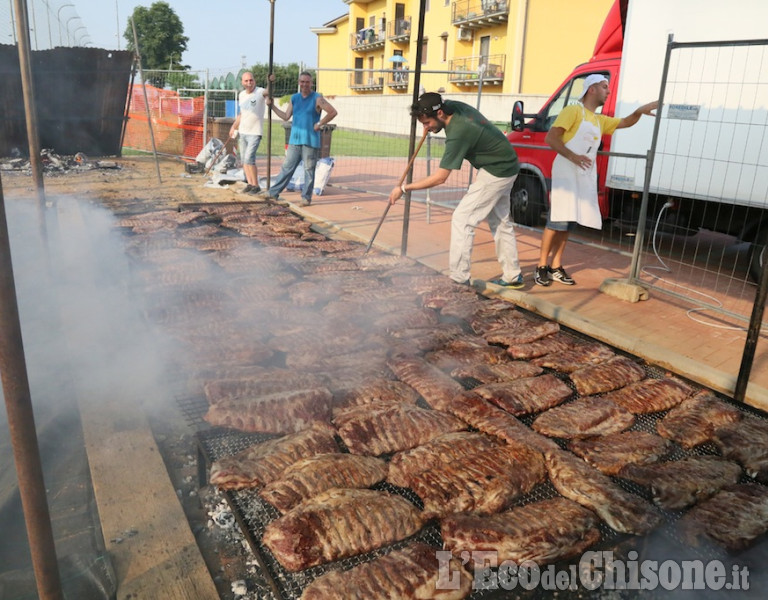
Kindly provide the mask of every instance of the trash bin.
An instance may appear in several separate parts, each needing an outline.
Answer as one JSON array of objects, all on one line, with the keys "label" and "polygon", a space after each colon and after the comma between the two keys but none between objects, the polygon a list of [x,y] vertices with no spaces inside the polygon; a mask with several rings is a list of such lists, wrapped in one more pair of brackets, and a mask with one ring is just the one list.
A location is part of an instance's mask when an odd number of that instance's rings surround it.
[{"label": "trash bin", "polygon": [[323,126],[321,130],[321,141],[320,158],[326,158],[331,156],[331,148],[332,134],[336,127],[336,125],[332,124],[328,124]]},{"label": "trash bin", "polygon": [[[327,124],[321,128],[321,145],[319,158],[325,158],[330,157],[331,148],[332,134],[336,127],[334,124]],[[282,124],[285,134],[285,145],[287,149],[289,143],[292,126],[291,122],[284,122]]]}]

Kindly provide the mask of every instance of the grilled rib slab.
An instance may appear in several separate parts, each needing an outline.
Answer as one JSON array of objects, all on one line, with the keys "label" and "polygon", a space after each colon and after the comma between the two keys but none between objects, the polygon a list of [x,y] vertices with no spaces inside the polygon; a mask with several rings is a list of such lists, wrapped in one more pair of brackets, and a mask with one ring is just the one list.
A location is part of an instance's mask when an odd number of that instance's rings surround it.
[{"label": "grilled rib slab", "polygon": [[465,551],[490,551],[498,553],[497,562],[512,560],[518,565],[527,560],[534,561],[538,566],[578,556],[601,539],[598,527],[599,520],[593,512],[568,499],[555,498],[532,503],[501,513],[487,516],[471,515],[451,515],[441,521],[441,532],[444,543],[456,556]]},{"label": "grilled rib slab", "polygon": [[629,464],[620,470],[619,476],[651,488],[654,503],[663,508],[670,510],[679,510],[708,498],[712,496],[724,487],[736,484],[741,474],[741,467],[734,462],[715,456],[693,456],[670,462],[648,465]]},{"label": "grilled rib slab", "polygon": [[647,379],[627,385],[621,389],[609,393],[603,396],[620,405],[633,414],[644,414],[663,411],[679,404],[694,392],[690,386],[678,379],[668,377],[660,379]]},{"label": "grilled rib slab", "polygon": [[572,381],[581,395],[593,395],[618,389],[632,383],[639,381],[645,377],[645,372],[642,366],[629,358],[618,356],[601,363],[580,368],[570,374]]},{"label": "grilled rib slab", "polygon": [[708,500],[690,509],[678,522],[678,529],[684,541],[693,546],[699,546],[702,539],[708,539],[733,552],[741,551],[748,547],[759,537],[768,532],[768,487],[751,483],[736,485],[722,490]]},{"label": "grilled rib slab", "polygon": [[653,506],[638,496],[625,491],[608,477],[592,467],[581,459],[566,451],[559,450],[545,453],[545,460],[551,481],[560,494],[592,510],[612,528],[618,532],[644,535],[661,523],[661,516]]},{"label": "grilled rib slab", "polygon": [[747,416],[739,421],[722,426],[715,429],[715,442],[724,457],[734,460],[743,466],[747,475],[763,483],[768,483],[768,421],[757,417]]},{"label": "grilled rib slab", "polygon": [[288,467],[277,480],[266,485],[259,493],[260,497],[274,506],[283,514],[301,502],[332,488],[367,488],[385,479],[388,471],[388,464],[381,459],[344,453],[331,453],[317,455],[299,460]]},{"label": "grilled rib slab", "polygon": [[453,512],[467,512],[488,514],[500,511],[508,507],[513,499],[531,490],[535,485],[544,481],[545,473],[543,461],[540,453],[522,444],[503,446],[497,450],[475,453],[470,459],[450,464],[444,464],[439,468],[427,470],[413,476],[410,481],[410,487],[423,500],[425,517],[442,517]]},{"label": "grilled rib slab", "polygon": [[401,497],[379,491],[335,488],[320,494],[298,505],[266,526],[262,541],[283,567],[292,572],[369,551],[405,538],[417,532],[423,524],[422,514],[411,503]]},{"label": "grilled rib slab", "polygon": [[743,416],[738,409],[716,398],[711,392],[704,391],[696,394],[670,410],[668,414],[656,424],[657,431],[660,435],[676,442],[687,449],[714,439],[715,428],[740,420]]},{"label": "grilled rib slab", "polygon": [[582,438],[619,432],[629,428],[635,423],[635,416],[615,403],[602,397],[585,397],[561,406],[554,407],[539,415],[532,424],[532,428],[539,433],[549,436],[569,439]]},{"label": "grilled rib slab", "polygon": [[616,475],[625,465],[638,463],[643,464],[657,461],[672,449],[673,444],[660,436],[648,432],[632,430],[584,439],[572,440],[568,446],[570,450],[607,475]]},{"label": "grilled rib slab", "polygon": [[377,456],[415,447],[445,433],[466,429],[466,424],[458,418],[442,411],[426,409],[404,403],[394,404],[374,402],[368,404],[347,409],[339,412],[334,419],[338,433],[351,453]]},{"label": "grilled rib slab", "polygon": [[227,427],[247,432],[276,433],[289,433],[308,428],[313,422],[330,421],[332,393],[325,387],[317,387],[308,389],[274,393],[256,397],[248,396],[223,400],[210,406],[204,418],[210,425]]},{"label": "grilled rib slab", "polygon": [[446,571],[451,574],[456,573],[459,577],[457,589],[452,589],[440,580],[440,565],[437,558],[437,552],[441,549],[419,542],[415,542],[370,562],[359,565],[347,571],[331,571],[312,582],[303,592],[300,600],[337,600],[341,598],[356,598],[368,600],[387,600],[395,598],[399,600],[461,600],[470,594],[472,587],[472,577],[458,559],[450,558]]},{"label": "grilled rib slab", "polygon": [[517,416],[540,412],[559,404],[572,395],[573,391],[564,383],[552,374],[539,375],[541,376],[522,378],[514,381],[488,384],[474,388],[472,391],[482,397],[510,413]]},{"label": "grilled rib slab", "polygon": [[250,447],[234,455],[217,460],[211,465],[210,482],[222,489],[236,490],[261,486],[278,478],[288,466],[300,459],[318,454],[339,452],[339,448],[334,437],[335,430],[328,424],[317,424],[312,427],[295,434],[267,441]]},{"label": "grilled rib slab", "polygon": [[444,463],[451,463],[455,461],[461,461],[479,452],[493,451],[500,447],[500,442],[485,434],[474,432],[460,431],[439,436],[420,446],[393,455],[389,463],[388,482],[401,487],[409,487],[411,479],[414,475],[426,470],[438,467]]}]

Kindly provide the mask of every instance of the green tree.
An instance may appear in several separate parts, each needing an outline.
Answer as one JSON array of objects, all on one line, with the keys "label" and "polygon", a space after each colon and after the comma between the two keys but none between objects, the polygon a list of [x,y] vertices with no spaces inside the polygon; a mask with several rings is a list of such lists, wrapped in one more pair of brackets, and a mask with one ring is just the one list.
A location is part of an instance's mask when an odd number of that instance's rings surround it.
[{"label": "green tree", "polygon": [[[188,37],[184,35],[184,28],[182,22],[167,2],[158,1],[153,3],[149,8],[138,6],[134,9],[131,18],[135,26],[143,69],[154,70],[176,70],[181,71],[188,70],[188,66],[181,64],[181,56],[187,48]],[[133,30],[130,20],[123,35],[128,42],[127,49],[136,51]]]},{"label": "green tree", "polygon": [[[273,64],[273,72],[275,76],[275,80],[272,92],[273,97],[278,98],[298,92],[298,80],[301,69],[300,65],[296,62],[285,65]],[[256,63],[249,70],[253,72],[254,78],[258,85],[265,87],[267,86],[269,67],[268,63]],[[314,70],[306,69],[311,73],[314,80],[315,76]]]}]

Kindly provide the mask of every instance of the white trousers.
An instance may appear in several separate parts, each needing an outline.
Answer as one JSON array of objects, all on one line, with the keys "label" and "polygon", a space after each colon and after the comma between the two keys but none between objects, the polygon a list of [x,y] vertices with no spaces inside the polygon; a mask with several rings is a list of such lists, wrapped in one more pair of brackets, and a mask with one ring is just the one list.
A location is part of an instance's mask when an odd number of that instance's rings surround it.
[{"label": "white trousers", "polygon": [[476,172],[476,178],[452,215],[449,260],[450,278],[461,284],[470,278],[471,256],[476,226],[486,219],[494,238],[497,258],[502,268],[502,278],[510,283],[521,273],[514,230],[510,217],[510,192],[517,176],[502,178],[493,176],[482,168]]}]

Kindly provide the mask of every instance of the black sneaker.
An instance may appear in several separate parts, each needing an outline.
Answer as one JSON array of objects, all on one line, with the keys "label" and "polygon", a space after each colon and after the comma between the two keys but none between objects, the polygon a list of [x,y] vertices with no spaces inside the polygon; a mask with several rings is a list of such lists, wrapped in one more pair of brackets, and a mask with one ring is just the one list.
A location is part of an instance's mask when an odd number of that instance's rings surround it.
[{"label": "black sneaker", "polygon": [[550,271],[552,279],[566,285],[575,285],[575,280],[569,276],[566,272],[563,267],[559,267],[551,270]]},{"label": "black sneaker", "polygon": [[252,192],[254,188],[255,187],[250,184],[248,184],[243,188],[242,193],[250,193]]},{"label": "black sneaker", "polygon": [[534,282],[538,285],[543,286],[547,286],[551,285],[550,275],[551,271],[550,266],[537,266],[536,271],[534,277]]},{"label": "black sneaker", "polygon": [[516,289],[520,289],[524,287],[524,283],[522,273],[520,273],[512,282],[508,282],[501,278],[496,279],[490,281],[490,283],[507,288]]},{"label": "black sneaker", "polygon": [[260,186],[254,186],[249,184],[246,188],[245,192],[247,193],[254,194],[259,194],[262,190]]}]

